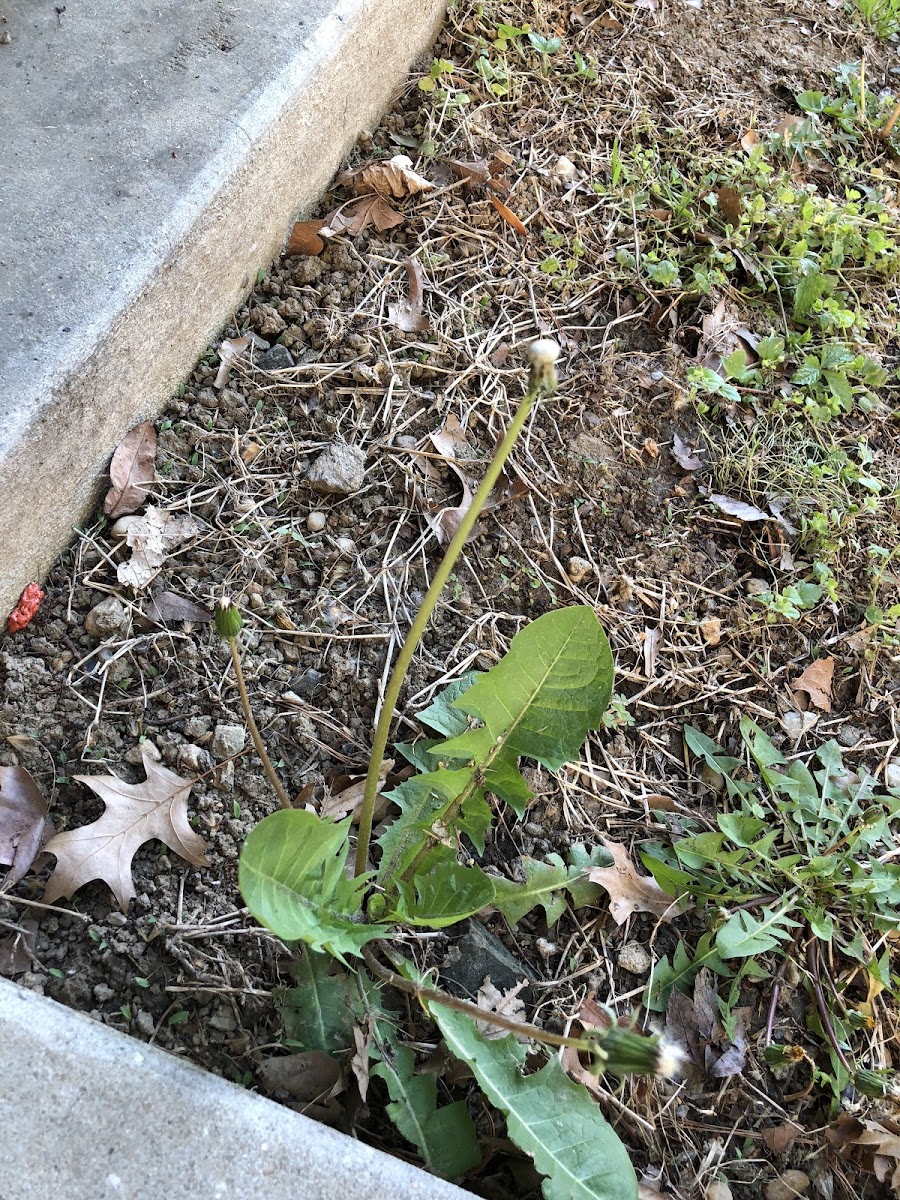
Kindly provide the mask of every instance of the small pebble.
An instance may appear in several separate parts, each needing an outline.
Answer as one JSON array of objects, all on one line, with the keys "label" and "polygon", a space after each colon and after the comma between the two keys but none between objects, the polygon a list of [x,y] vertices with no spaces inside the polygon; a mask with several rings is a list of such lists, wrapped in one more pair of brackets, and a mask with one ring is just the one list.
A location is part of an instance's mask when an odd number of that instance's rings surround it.
[{"label": "small pebble", "polygon": [[885,786],[890,790],[900,790],[900,759],[894,759],[886,765],[884,778]]},{"label": "small pebble", "polygon": [[94,998],[100,1003],[106,1003],[113,999],[116,993],[114,989],[105,983],[101,983],[94,986],[92,990]]},{"label": "small pebble", "polygon": [[191,771],[201,774],[207,770],[210,765],[210,757],[207,751],[198,745],[189,743],[179,747],[179,763]]},{"label": "small pebble", "polygon": [[223,1032],[231,1032],[235,1031],[237,1027],[237,1023],[233,1013],[229,1008],[218,1008],[209,1019],[209,1025],[213,1028]]},{"label": "small pebble", "polygon": [[358,447],[341,442],[337,442],[326,448],[311,465],[306,476],[306,484],[314,490],[323,493],[350,494],[362,489],[365,479],[365,452]]},{"label": "small pebble", "polygon": [[243,751],[246,740],[246,729],[241,725],[220,724],[215,727],[211,748],[212,755],[220,760],[229,758]]},{"label": "small pebble", "polygon": [[135,1018],[135,1026],[140,1033],[148,1037],[152,1037],[156,1030],[156,1023],[151,1013],[145,1010],[139,1010]]},{"label": "small pebble", "polygon": [[754,577],[747,580],[745,589],[747,594],[753,596],[759,596],[771,591],[771,586],[767,580],[758,577]]},{"label": "small pebble", "polygon": [[84,620],[84,630],[91,636],[100,639],[121,634],[126,631],[129,621],[129,616],[125,607],[116,596],[108,596],[89,611]]},{"label": "small pebble", "polygon": [[766,1187],[764,1192],[765,1200],[794,1200],[805,1192],[810,1183],[810,1178],[803,1171],[791,1169],[786,1171],[776,1180],[770,1182]]},{"label": "small pebble", "polygon": [[581,582],[591,574],[593,569],[591,563],[582,557],[577,556],[573,556],[569,558],[567,565],[567,572],[568,576],[573,583],[577,584]]},{"label": "small pebble", "polygon": [[617,957],[618,964],[623,970],[636,975],[642,975],[648,972],[651,966],[651,959],[645,948],[639,942],[627,942],[619,951]]},{"label": "small pebble", "polygon": [[574,163],[567,157],[562,155],[557,158],[552,169],[554,174],[568,181],[574,180],[577,176],[577,169]]},{"label": "small pebble", "polygon": [[325,527],[327,520],[325,513],[318,511],[311,511],[308,515],[306,523],[309,531],[314,533],[321,532]]},{"label": "small pebble", "polygon": [[713,648],[721,643],[721,632],[722,626],[721,619],[717,617],[709,617],[700,622],[700,627],[701,633],[706,644]]},{"label": "small pebble", "polygon": [[704,1196],[704,1200],[733,1200],[733,1194],[731,1189],[728,1184],[722,1181],[714,1181],[705,1187]]},{"label": "small pebble", "polygon": [[841,746],[848,748],[854,747],[863,739],[863,731],[851,724],[848,723],[841,726],[835,738]]},{"label": "small pebble", "polygon": [[342,536],[335,539],[335,547],[339,554],[344,555],[349,555],[354,553],[355,549],[355,543],[351,537]]}]

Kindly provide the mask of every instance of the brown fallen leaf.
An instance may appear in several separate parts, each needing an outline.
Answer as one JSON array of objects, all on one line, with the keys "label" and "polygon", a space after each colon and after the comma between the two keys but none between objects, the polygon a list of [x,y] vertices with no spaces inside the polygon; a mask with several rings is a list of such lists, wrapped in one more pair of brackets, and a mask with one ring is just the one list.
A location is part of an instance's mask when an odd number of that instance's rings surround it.
[{"label": "brown fallen leaf", "polygon": [[119,519],[111,530],[114,537],[122,536],[132,551],[131,559],[117,565],[117,576],[120,583],[138,590],[146,587],[160,571],[172,549],[200,533],[204,527],[198,519],[190,515],[178,517],[168,510],[150,505],[142,516],[132,516]]},{"label": "brown fallen leaf", "polygon": [[142,615],[158,624],[175,621],[188,621],[200,623],[209,623],[212,619],[212,612],[177,594],[169,591],[165,591],[150,599]]},{"label": "brown fallen leaf", "polygon": [[429,318],[424,311],[424,282],[421,264],[416,259],[407,259],[404,263],[408,279],[408,299],[397,304],[390,304],[388,310],[389,320],[402,331],[410,333],[424,333],[430,330]]},{"label": "brown fallen leaf", "polygon": [[792,690],[805,692],[814,706],[828,713],[832,711],[831,699],[835,661],[833,655],[823,659],[819,659],[809,665],[791,684]]},{"label": "brown fallen leaf", "polygon": [[588,872],[588,878],[605,889],[609,896],[609,912],[617,924],[621,926],[634,912],[648,912],[665,921],[670,921],[681,911],[679,902],[666,894],[652,877],[638,874],[624,846],[601,837],[600,841],[614,859],[614,865],[606,868],[594,867]]},{"label": "brown fallen leaf", "polygon": [[22,766],[2,766],[0,770],[0,863],[10,868],[3,881],[2,890],[6,890],[22,879],[31,867],[45,839],[54,832],[48,820],[49,807],[32,775]]},{"label": "brown fallen leaf", "polygon": [[527,228],[518,216],[504,203],[496,195],[490,195],[489,199],[491,203],[505,221],[522,237],[527,239],[529,235]]},{"label": "brown fallen leaf", "polygon": [[403,223],[404,216],[391,207],[381,196],[372,195],[347,205],[343,205],[330,216],[320,229],[320,234],[324,237],[334,237],[343,233],[358,234],[371,225],[380,233]]},{"label": "brown fallen leaf", "polygon": [[666,1011],[666,1037],[684,1048],[699,1078],[722,1078],[741,1073],[745,1066],[748,1043],[747,1028],[752,1012],[748,1007],[732,1010],[735,1018],[734,1037],[729,1039],[721,1022],[714,979],[711,971],[704,966],[698,973],[695,979],[692,998],[676,989],[672,989]]},{"label": "brown fallen leaf", "polygon": [[461,464],[474,458],[474,453],[466,438],[465,432],[457,417],[450,412],[441,429],[430,435],[430,440],[447,465],[458,478],[462,486],[462,500],[458,506],[443,508],[428,518],[441,544],[449,542],[455,534],[464,516],[471,506],[476,483]]},{"label": "brown fallen leaf", "polygon": [[285,253],[289,255],[308,256],[317,256],[323,253],[325,242],[318,232],[325,223],[323,219],[297,221],[291,229]]},{"label": "brown fallen leaf", "polygon": [[773,1127],[768,1127],[760,1129],[760,1136],[769,1150],[778,1155],[785,1154],[795,1140],[804,1132],[801,1126],[792,1121],[787,1121],[783,1124]]},{"label": "brown fallen leaf", "polygon": [[[358,821],[365,790],[365,777],[337,791],[326,794],[319,808],[319,815],[325,820],[339,821],[351,813],[354,822]],[[383,759],[379,769],[378,790],[383,787],[387,778],[394,766],[394,758]],[[384,816],[389,803],[385,797],[377,795],[374,816],[376,823]]]},{"label": "brown fallen leaf", "polygon": [[745,522],[766,521],[773,519],[770,514],[756,506],[723,494],[709,493],[704,492],[708,500],[723,513]]},{"label": "brown fallen leaf", "polygon": [[781,136],[788,145],[790,143],[794,131],[803,124],[806,119],[795,114],[788,114],[781,119],[775,126],[774,131],[777,135]]},{"label": "brown fallen leaf", "polygon": [[342,1072],[339,1063],[330,1055],[320,1050],[306,1050],[294,1054],[273,1056],[263,1060],[257,1069],[257,1078],[264,1093],[284,1091],[296,1099],[306,1102],[313,1102],[332,1097],[342,1090]]},{"label": "brown fallen leaf", "polygon": [[486,157],[471,162],[458,160],[447,160],[447,164],[456,176],[468,184],[487,183],[491,180],[490,166]]},{"label": "brown fallen leaf", "polygon": [[725,223],[735,228],[739,225],[742,212],[741,195],[735,188],[724,186],[716,190],[715,194],[717,202],[717,208]]},{"label": "brown fallen leaf", "polygon": [[35,941],[38,929],[38,921],[30,919],[25,919],[20,921],[12,933],[0,940],[0,975],[10,978],[32,969]]},{"label": "brown fallen leaf", "polygon": [[694,471],[702,469],[706,464],[698,457],[696,452],[688,446],[675,431],[673,435],[672,456],[685,471]]},{"label": "brown fallen leaf", "polygon": [[754,148],[760,144],[761,139],[758,132],[751,128],[746,130],[740,139],[740,146],[749,154]]},{"label": "brown fallen leaf", "polygon": [[387,160],[374,160],[357,169],[343,172],[337,176],[337,183],[350,189],[357,195],[374,192],[397,199],[403,199],[434,188],[434,184],[413,170],[412,160],[406,155],[398,154]]},{"label": "brown fallen leaf", "polygon": [[131,871],[132,857],[145,842],[156,838],[192,865],[207,865],[205,840],[191,828],[187,816],[187,801],[193,785],[156,761],[145,742],[141,748],[146,780],[137,784],[130,784],[113,775],[75,776],[76,780],[88,787],[102,799],[106,807],[102,816],[91,824],[55,835],[46,845],[46,853],[56,855],[57,863],[45,890],[44,901],[49,904],[62,897],[69,897],[87,882],[101,880],[107,882],[124,912],[136,893]]},{"label": "brown fallen leaf", "polygon": [[259,338],[256,334],[250,333],[239,338],[223,340],[218,349],[220,365],[213,383],[214,388],[220,389],[226,386],[232,365],[253,345],[258,345],[262,348],[268,348],[268,343]]},{"label": "brown fallen leaf", "polygon": [[157,435],[152,422],[143,422],[129,431],[113,453],[109,471],[112,485],[105,498],[104,509],[107,516],[113,519],[133,512],[145,501],[149,486],[155,481],[155,460],[157,444]]}]

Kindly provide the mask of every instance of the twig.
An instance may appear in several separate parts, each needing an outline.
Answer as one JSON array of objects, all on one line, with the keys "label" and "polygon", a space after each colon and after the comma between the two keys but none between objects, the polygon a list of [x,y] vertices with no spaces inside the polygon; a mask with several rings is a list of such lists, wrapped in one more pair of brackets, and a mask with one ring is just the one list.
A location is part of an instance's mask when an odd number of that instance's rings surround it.
[{"label": "twig", "polygon": [[283,808],[289,809],[293,806],[269,757],[253,715],[243,674],[237,644],[237,637],[228,639],[242,706],[252,740],[264,770]]}]

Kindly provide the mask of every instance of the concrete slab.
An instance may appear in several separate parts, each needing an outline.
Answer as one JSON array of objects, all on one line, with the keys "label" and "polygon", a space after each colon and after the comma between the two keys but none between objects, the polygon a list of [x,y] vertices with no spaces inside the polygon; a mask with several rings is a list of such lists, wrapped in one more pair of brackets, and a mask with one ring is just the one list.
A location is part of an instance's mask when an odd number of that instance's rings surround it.
[{"label": "concrete slab", "polygon": [[130,1038],[0,978],[0,1145],[2,1152],[0,1195],[6,1200],[46,1200],[46,1196],[63,1196],[70,1200],[294,1200],[396,1200],[399,1196],[425,1200],[471,1200],[471,1194],[161,1051]]},{"label": "concrete slab", "polygon": [[57,6],[49,0],[6,0],[3,7],[10,43],[0,45],[0,109],[5,115],[0,185],[0,617],[10,610],[25,583],[44,574],[96,497],[96,483],[112,450],[127,428],[157,411],[284,241],[291,218],[315,202],[360,129],[374,122],[409,63],[430,46],[445,5],[440,0],[247,0],[78,0]]}]

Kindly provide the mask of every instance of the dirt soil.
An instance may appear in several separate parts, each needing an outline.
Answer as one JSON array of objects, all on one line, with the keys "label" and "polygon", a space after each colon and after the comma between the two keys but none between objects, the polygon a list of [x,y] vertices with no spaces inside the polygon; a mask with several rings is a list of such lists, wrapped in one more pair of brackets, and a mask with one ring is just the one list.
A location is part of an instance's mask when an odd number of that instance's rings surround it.
[{"label": "dirt soil", "polygon": [[[670,451],[674,435],[696,440],[699,427],[680,385],[716,296],[695,298],[663,313],[651,296],[609,284],[603,265],[620,234],[591,222],[591,179],[608,176],[612,142],[646,121],[685,126],[729,154],[745,130],[773,127],[803,88],[828,87],[836,68],[866,51],[872,85],[888,84],[889,47],[863,37],[839,6],[807,0],[653,0],[640,5],[498,8],[482,19],[456,8],[434,54],[464,65],[476,30],[526,20],[569,41],[598,65],[596,88],[540,75],[532,58],[508,97],[493,97],[473,70],[463,80],[472,103],[441,108],[417,84],[431,64],[420,65],[375,134],[362,137],[348,165],[429,146],[416,167],[438,186],[403,204],[404,225],[330,240],[320,257],[288,256],[273,264],[222,336],[251,332],[288,350],[294,366],[263,371],[245,354],[219,389],[214,345],[160,419],[154,504],[202,522],[200,534],[173,550],[149,588],[135,593],[116,579],[123,549],[99,514],[53,568],[39,617],[0,649],[2,763],[26,765],[46,792],[57,829],[72,829],[98,818],[103,803],[74,777],[109,772],[138,782],[143,740],[193,785],[189,809],[208,846],[208,865],[194,868],[154,841],[135,856],[136,898],[124,914],[101,882],[42,909],[49,862],[0,899],[0,920],[37,922],[30,969],[15,968],[17,982],[251,1087],[260,1059],[277,1047],[281,1019],[272,994],[284,984],[288,950],[245,915],[235,879],[242,838],[277,804],[249,744],[232,758],[216,726],[245,725],[227,651],[206,621],[149,620],[150,595],[172,592],[209,610],[220,595],[235,597],[245,615],[244,663],[258,724],[289,793],[314,805],[364,772],[380,687],[440,552],[441,512],[462,502],[461,474],[477,481],[523,390],[525,346],[538,335],[562,344],[559,397],[541,403],[516,451],[506,493],[474,535],[416,659],[397,736],[413,734],[412,716],[447,681],[471,667],[490,667],[524,623],[559,604],[592,604],[614,645],[619,693],[633,721],[599,731],[558,778],[532,771],[536,800],[525,823],[501,822],[485,861],[512,871],[517,858],[608,837],[631,846],[655,819],[677,826],[680,812],[713,812],[716,786],[687,771],[681,729],[688,721],[733,749],[739,716],[749,713],[789,750],[779,719],[798,705],[789,685],[821,647],[837,659],[833,714],[821,716],[809,747],[837,735],[849,762],[878,771],[897,746],[897,648],[867,658],[860,632],[866,585],[796,621],[766,621],[751,593],[778,573],[763,534],[712,509]],[[633,1083],[609,1100],[607,1113],[663,1193],[698,1198],[719,1170],[741,1196],[755,1196],[787,1166],[801,1165],[836,1196],[860,1196],[873,1182],[847,1177],[812,1133],[778,1156],[757,1135],[798,1112],[765,1071],[702,1091]],[[565,916],[550,934],[537,919],[501,936],[542,985],[535,1017],[557,1020],[590,991],[627,1013],[638,1001],[654,955],[671,952],[674,937],[644,913],[617,929],[603,908]],[[310,488],[305,473],[326,447],[342,441],[365,454],[365,478],[358,491],[324,494]],[[509,186],[502,200],[529,225],[526,240],[496,211],[489,188],[447,165],[495,158]],[[584,242],[583,271],[563,282],[541,271],[548,230],[569,237],[576,228]],[[389,314],[407,296],[406,258],[422,263],[429,330],[406,333]],[[466,1185],[489,1197],[529,1193],[507,1165],[491,1165]],[[900,475],[896,427],[871,427],[882,476]],[[358,1116],[353,1132],[396,1150],[383,1120]],[[122,603],[100,627],[87,614],[111,596]],[[766,985],[749,1000],[764,1025]],[[324,216],[347,197],[339,187],[318,210]],[[575,163],[575,176],[560,174],[559,155]]]}]

